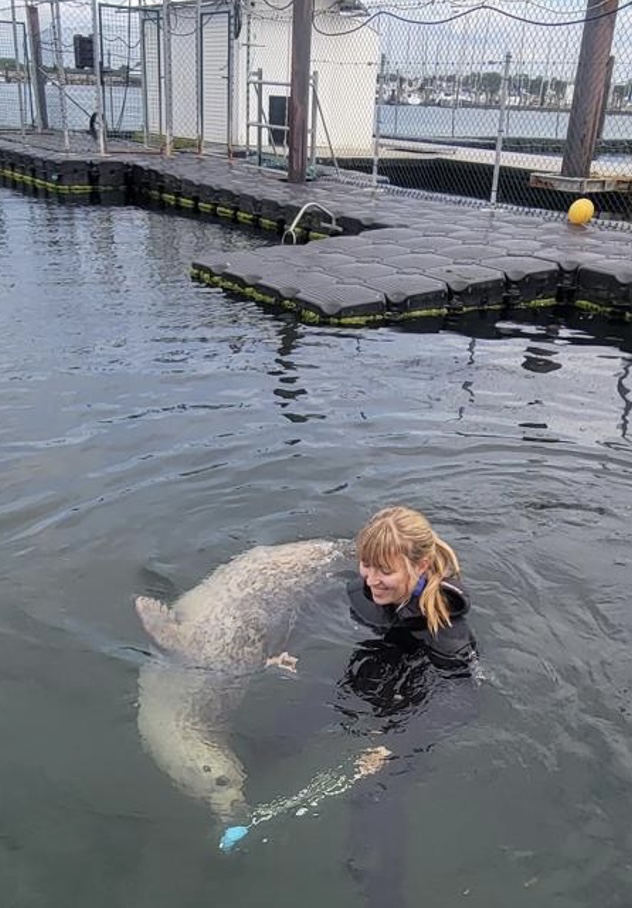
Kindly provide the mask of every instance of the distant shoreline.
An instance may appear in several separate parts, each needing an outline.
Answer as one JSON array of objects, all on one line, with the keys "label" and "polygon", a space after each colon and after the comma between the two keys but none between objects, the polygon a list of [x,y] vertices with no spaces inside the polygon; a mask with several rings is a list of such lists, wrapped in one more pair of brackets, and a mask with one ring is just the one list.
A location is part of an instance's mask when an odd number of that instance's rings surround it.
[{"label": "distant shoreline", "polygon": [[[395,108],[439,109],[448,110],[499,110],[499,103],[483,104],[485,103],[475,104],[461,101],[457,104],[442,102],[430,102],[418,104],[405,102],[395,103],[385,101],[378,107]],[[506,109],[510,111],[520,111],[541,113],[570,114],[571,106],[552,106],[507,104]],[[606,109],[606,115],[613,115],[632,116],[632,108],[610,107]]]}]

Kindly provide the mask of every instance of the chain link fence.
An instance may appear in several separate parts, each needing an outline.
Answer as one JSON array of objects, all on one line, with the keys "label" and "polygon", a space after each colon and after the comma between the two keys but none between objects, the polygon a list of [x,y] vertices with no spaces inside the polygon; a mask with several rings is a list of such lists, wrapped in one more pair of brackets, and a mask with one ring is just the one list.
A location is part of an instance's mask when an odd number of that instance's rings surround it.
[{"label": "chain link fence", "polygon": [[[139,70],[139,10],[126,6],[74,1],[31,4],[16,1],[2,11],[11,13],[12,21],[0,20],[0,136],[18,136],[35,146],[78,153],[98,147],[98,126],[102,116],[104,133],[112,138],[142,135],[143,126],[141,77]],[[12,40],[14,31],[19,41]]]},{"label": "chain link fence", "polygon": [[532,0],[495,4],[495,8],[453,0],[435,0],[431,3],[384,5],[370,11],[380,33],[383,56],[377,92],[376,130],[378,135],[379,171],[397,185],[488,199],[493,195],[494,164],[500,150],[497,201],[555,207],[568,203],[568,196],[559,192],[555,179],[531,177],[535,174],[560,174],[573,102],[581,104],[586,87],[578,79],[578,64],[586,20],[611,19],[614,34],[600,33],[594,50],[608,57],[591,176],[602,181],[593,183],[629,193],[632,182],[632,10],[629,3],[618,8],[607,0],[590,4],[589,12],[576,0],[563,0],[551,6]]},{"label": "chain link fence", "polygon": [[[141,43],[141,21],[139,9],[127,5],[122,6],[111,3],[98,4],[98,34],[100,38],[101,104],[106,132],[109,138],[128,139],[139,141],[146,141],[145,120],[143,57]],[[90,62],[90,46],[88,42],[88,65]]]},{"label": "chain link fence", "polygon": [[28,58],[26,43],[26,30],[23,22],[19,22],[11,6],[0,10],[0,122],[15,130],[23,129],[31,113],[27,108],[30,101],[26,71]]},{"label": "chain link fence", "polygon": [[0,136],[20,135],[32,144],[72,152],[118,150],[195,150],[203,152],[217,148],[226,152],[232,145],[235,82],[233,64],[236,33],[235,6],[222,2],[170,3],[148,7],[135,2],[94,3],[89,0],[56,0],[34,4],[16,0],[9,7],[0,8]]},{"label": "chain link fence", "polygon": [[[629,212],[632,182],[632,3],[609,0],[574,0],[498,0],[493,6],[465,0],[364,0],[313,0],[309,151],[311,173],[349,171],[372,184],[543,208],[566,208],[572,197],[555,179],[563,169],[573,111],[601,98],[596,137],[580,136],[579,146],[595,150],[589,163],[594,185],[571,186],[572,191],[605,192],[614,213]],[[153,150],[241,155],[262,166],[286,168],[291,68],[293,0],[168,0],[155,4],[85,0],[6,1],[0,8],[0,136],[27,135],[30,143],[56,144],[66,151]],[[606,61],[597,83],[578,67],[588,24],[599,26],[584,57]]]},{"label": "chain link fence", "polygon": [[[363,27],[363,20],[356,17],[365,10],[357,0],[314,0],[311,42],[311,82],[308,118],[309,132],[310,165],[313,172],[317,172],[316,164],[337,166],[353,165],[355,159],[370,161],[373,155],[377,84],[380,56],[379,35],[374,27]],[[264,163],[270,160],[283,167],[286,152],[292,54],[292,0],[261,0],[252,3],[246,23],[246,50],[245,71],[250,74],[248,95],[246,99],[247,151],[251,152],[257,141],[264,146]]]}]

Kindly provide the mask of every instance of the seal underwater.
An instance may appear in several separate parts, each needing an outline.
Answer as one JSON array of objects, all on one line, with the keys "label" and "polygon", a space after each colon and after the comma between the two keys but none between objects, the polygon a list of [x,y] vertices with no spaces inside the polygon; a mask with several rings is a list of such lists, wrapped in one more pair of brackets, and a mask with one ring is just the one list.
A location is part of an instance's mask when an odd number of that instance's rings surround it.
[{"label": "seal underwater", "polygon": [[141,596],[136,599],[136,609],[145,629],[164,653],[149,660],[141,667],[139,678],[138,727],[142,742],[158,766],[188,795],[205,801],[218,819],[225,823],[246,820],[250,812],[244,794],[246,771],[230,745],[230,718],[247,689],[248,682],[286,642],[301,601],[301,591],[348,554],[349,542],[313,540],[274,546],[257,546],[216,569],[213,573],[169,607],[157,600]]}]

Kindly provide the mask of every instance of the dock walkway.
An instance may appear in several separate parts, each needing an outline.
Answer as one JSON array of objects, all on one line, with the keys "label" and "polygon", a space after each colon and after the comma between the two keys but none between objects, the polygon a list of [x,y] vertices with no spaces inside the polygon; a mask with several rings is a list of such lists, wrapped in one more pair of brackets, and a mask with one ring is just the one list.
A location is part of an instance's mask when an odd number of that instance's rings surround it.
[{"label": "dock walkway", "polygon": [[294,310],[304,320],[337,324],[381,323],[481,309],[550,305],[559,302],[632,319],[632,232],[596,223],[577,228],[555,217],[442,199],[413,197],[370,187],[325,180],[297,186],[238,161],[181,154],[173,158],[122,151],[104,157],[63,155],[53,148],[35,148],[15,140],[0,139],[0,176],[11,185],[28,186],[37,191],[67,195],[120,196],[131,202],[154,198],[169,206],[283,232],[307,202],[316,202],[330,210],[342,235],[327,236],[329,218],[312,209],[299,224],[303,236],[320,240],[301,245],[284,245],[231,255],[213,253],[193,263],[193,277],[268,305]]}]

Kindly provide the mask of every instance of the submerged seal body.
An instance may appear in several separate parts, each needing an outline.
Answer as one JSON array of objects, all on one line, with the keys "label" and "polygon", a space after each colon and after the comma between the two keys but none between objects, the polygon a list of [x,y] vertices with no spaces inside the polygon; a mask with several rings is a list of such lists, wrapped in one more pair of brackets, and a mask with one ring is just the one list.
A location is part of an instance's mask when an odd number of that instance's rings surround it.
[{"label": "submerged seal body", "polygon": [[141,739],[157,763],[185,793],[207,802],[214,814],[224,822],[246,819],[248,812],[243,790],[247,773],[229,744],[230,716],[246,690],[247,682],[285,643],[301,600],[301,591],[343,556],[349,543],[315,540],[275,546],[258,546],[220,567],[169,607],[157,600],[141,596],[136,599],[136,609],[145,628],[165,655],[147,662],[139,673],[138,727]]}]

